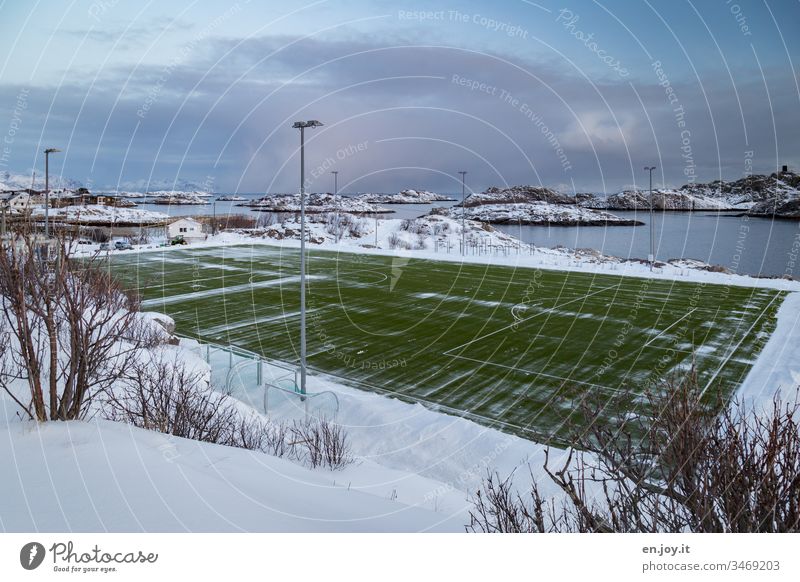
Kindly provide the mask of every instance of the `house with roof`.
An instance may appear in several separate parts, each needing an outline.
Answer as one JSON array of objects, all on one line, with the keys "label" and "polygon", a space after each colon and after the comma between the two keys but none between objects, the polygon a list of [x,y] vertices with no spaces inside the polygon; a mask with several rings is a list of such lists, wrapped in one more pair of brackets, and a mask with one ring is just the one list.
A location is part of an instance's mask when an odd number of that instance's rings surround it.
[{"label": "house with roof", "polygon": [[40,203],[38,196],[32,196],[28,191],[11,191],[0,194],[0,207],[13,212],[27,212],[31,207]]},{"label": "house with roof", "polygon": [[169,240],[181,237],[187,242],[194,242],[201,241],[206,239],[206,235],[203,223],[200,222],[190,217],[184,217],[171,222],[167,227],[167,236]]}]

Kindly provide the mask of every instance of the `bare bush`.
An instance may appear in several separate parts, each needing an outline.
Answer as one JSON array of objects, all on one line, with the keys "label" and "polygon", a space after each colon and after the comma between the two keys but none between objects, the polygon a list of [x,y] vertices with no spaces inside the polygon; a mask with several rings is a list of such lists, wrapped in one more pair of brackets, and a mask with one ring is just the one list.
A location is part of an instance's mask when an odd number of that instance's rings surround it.
[{"label": "bare bush", "polygon": [[69,258],[68,251],[69,243],[64,239],[47,245],[33,236],[22,236],[0,247],[0,299],[4,326],[13,339],[11,353],[14,364],[11,376],[0,376],[0,387],[10,394],[10,379],[25,380],[31,398],[26,404],[19,395],[12,395],[28,417],[39,421],[76,419],[84,416],[93,395],[102,391],[120,377],[128,362],[145,338],[144,326],[138,316],[138,298],[126,292],[93,257],[79,262]]},{"label": "bare bush", "polygon": [[450,223],[444,222],[437,222],[433,224],[433,234],[438,236],[439,235],[448,234],[451,230]]},{"label": "bare bush", "polygon": [[430,225],[425,221],[417,219],[404,219],[401,223],[400,229],[414,234],[426,236],[432,234],[433,231]]},{"label": "bare bush", "polygon": [[278,221],[274,213],[268,212],[264,212],[259,214],[256,226],[260,228],[267,227],[274,225]]},{"label": "bare bush", "polygon": [[233,215],[228,215],[224,217],[224,221],[217,218],[216,230],[241,229],[250,229],[256,227],[261,218],[265,218],[266,214],[259,216],[258,220],[253,215],[238,214]]},{"label": "bare bush", "polygon": [[397,233],[391,233],[388,239],[388,244],[391,249],[398,249],[411,250],[412,247],[410,243],[401,238]]},{"label": "bare bush", "polygon": [[152,240],[148,229],[140,229],[137,233],[126,236],[125,239],[130,245],[146,245],[151,244]]},{"label": "bare bush", "polygon": [[543,499],[537,487],[533,486],[529,494],[529,499],[525,499],[514,489],[511,475],[504,480],[497,474],[489,473],[484,482],[483,488],[476,493],[473,499],[473,508],[470,512],[471,521],[468,530],[486,533],[545,533],[554,530],[552,524],[556,521],[553,510],[554,504]]},{"label": "bare bush", "polygon": [[534,479],[527,499],[511,491],[510,481],[491,474],[474,498],[469,531],[670,532],[800,532],[800,431],[798,427],[798,404],[784,405],[776,395],[770,412],[750,411],[739,400],[721,408],[705,402],[694,372],[679,381],[669,380],[660,392],[648,396],[652,416],[642,416],[620,430],[601,422],[599,411],[587,416],[589,429],[575,435],[574,445],[561,467],[550,467],[548,454],[543,468],[547,478],[564,493],[559,505],[552,498],[546,503]]},{"label": "bare bush", "polygon": [[98,228],[93,228],[89,233],[89,239],[96,243],[105,243],[110,242],[110,237],[108,232],[106,229]]},{"label": "bare bush", "polygon": [[313,468],[324,466],[333,469],[342,468],[353,461],[346,433],[341,426],[324,419],[311,419],[303,421],[295,421],[291,428],[291,434],[292,440],[290,444],[293,456]]},{"label": "bare bush", "polygon": [[161,356],[157,359],[147,359],[133,363],[130,367],[128,376],[121,386],[109,391],[107,400],[103,404],[103,414],[108,420],[121,421],[142,428],[189,439],[220,444],[234,444],[238,440],[250,442],[253,427],[242,425],[234,407],[229,404],[227,396],[213,390],[204,373],[190,370],[182,362]]},{"label": "bare bush", "polygon": [[355,238],[360,238],[368,234],[368,230],[367,221],[363,219],[355,217],[351,215],[347,215],[352,219],[347,222],[348,233],[350,237]]},{"label": "bare bush", "polygon": [[326,225],[325,229],[327,233],[333,236],[338,240],[342,238],[345,234],[352,238],[358,238],[362,237],[368,233],[367,221],[348,213],[328,213],[322,216],[322,220]]}]

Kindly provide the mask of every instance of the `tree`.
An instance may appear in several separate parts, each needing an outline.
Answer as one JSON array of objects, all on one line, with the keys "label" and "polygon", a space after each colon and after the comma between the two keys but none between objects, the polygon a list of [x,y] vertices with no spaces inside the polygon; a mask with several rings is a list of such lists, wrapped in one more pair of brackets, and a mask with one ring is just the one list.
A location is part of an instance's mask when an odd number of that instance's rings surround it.
[{"label": "tree", "polygon": [[[21,407],[30,418],[40,421],[53,420],[69,420],[84,417],[93,395],[105,390],[121,377],[125,369],[141,348],[153,344],[154,335],[138,315],[138,299],[121,288],[96,256],[79,260],[69,257],[67,241],[60,239],[47,245],[33,235],[23,234],[0,247],[0,300],[2,304],[1,320],[9,339],[4,370],[0,370],[0,385]],[[26,405],[22,396],[10,389],[14,380],[26,381],[31,401]]]}]

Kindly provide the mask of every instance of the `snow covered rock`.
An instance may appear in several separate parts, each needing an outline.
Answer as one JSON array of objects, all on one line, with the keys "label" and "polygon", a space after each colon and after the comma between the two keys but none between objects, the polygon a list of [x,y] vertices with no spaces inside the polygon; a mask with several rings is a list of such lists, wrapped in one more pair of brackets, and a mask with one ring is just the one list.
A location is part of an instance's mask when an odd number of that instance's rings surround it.
[{"label": "snow covered rock", "polygon": [[447,201],[454,201],[455,199],[447,196],[427,191],[419,191],[411,189],[407,189],[395,194],[365,194],[359,197],[367,202],[375,204],[430,204],[434,202]]},{"label": "snow covered rock", "polygon": [[632,226],[644,224],[636,220],[622,218],[607,212],[571,205],[550,203],[541,201],[512,204],[483,204],[463,209],[457,206],[449,209],[437,209],[437,212],[455,218],[460,218],[464,212],[467,219],[493,224],[514,224],[537,225],[570,226]]},{"label": "snow covered rock", "polygon": [[469,207],[484,205],[511,204],[542,202],[554,204],[575,204],[575,197],[557,192],[548,188],[525,185],[504,188],[492,187],[481,193],[473,193],[467,197],[464,206]]},{"label": "snow covered rock", "polygon": [[[359,197],[337,196],[327,193],[316,193],[307,195],[306,204],[306,213],[320,213],[343,212],[353,214],[378,214],[391,213],[392,211],[373,204]],[[287,195],[268,195],[254,201],[240,204],[238,206],[250,207],[256,210],[271,212],[284,212],[289,213],[300,212],[300,194],[289,194]]]},{"label": "snow covered rock", "polygon": [[[691,193],[681,190],[660,190],[653,190],[653,208],[660,211],[665,210],[687,211],[696,210],[729,210],[734,208],[726,200],[709,196],[699,193]],[[650,210],[650,195],[648,191],[639,191],[627,190],[604,198],[596,195],[582,194],[579,199],[579,205],[586,208],[614,210]]]}]

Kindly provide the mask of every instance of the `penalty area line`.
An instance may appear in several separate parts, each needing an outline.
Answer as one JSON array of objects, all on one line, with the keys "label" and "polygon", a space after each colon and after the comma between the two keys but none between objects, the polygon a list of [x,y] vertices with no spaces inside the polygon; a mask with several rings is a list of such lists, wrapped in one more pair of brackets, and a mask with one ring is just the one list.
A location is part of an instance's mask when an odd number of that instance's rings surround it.
[{"label": "penalty area line", "polygon": [[[571,304],[588,298],[592,296],[614,288],[618,288],[622,283],[610,286],[555,306],[539,312],[529,317],[521,319],[499,329],[455,347],[451,348],[443,353],[443,355],[449,356],[451,352],[464,348],[472,344],[485,339],[542,315]],[[461,356],[452,356],[456,358]]]}]

